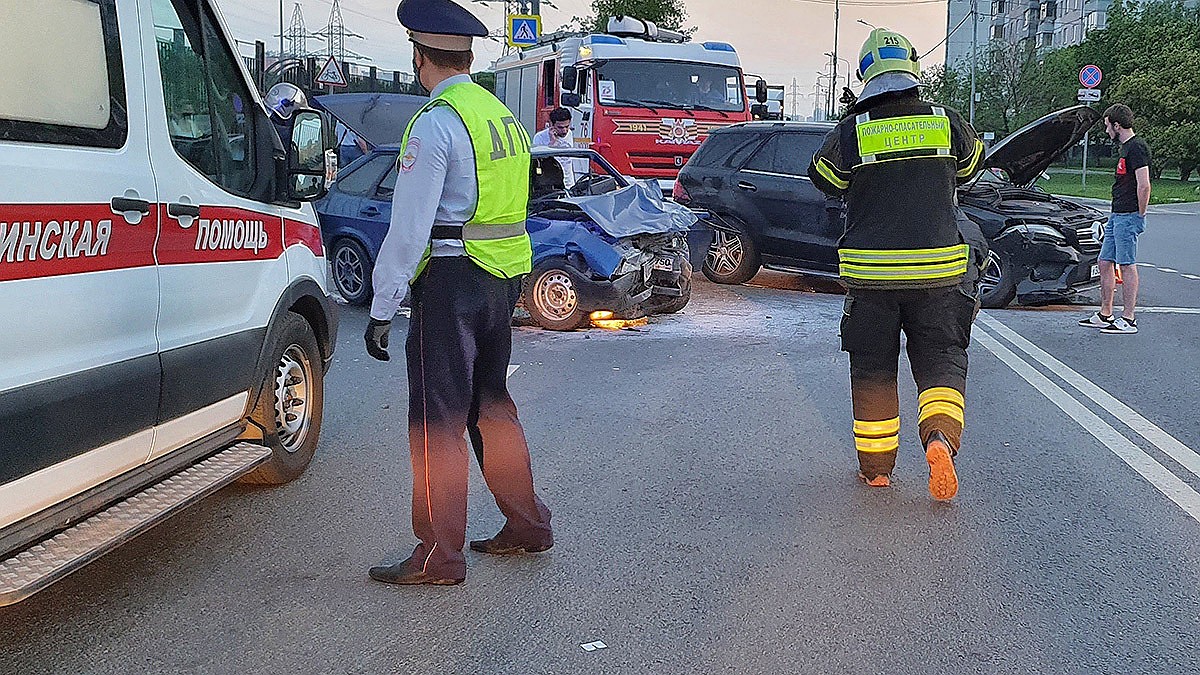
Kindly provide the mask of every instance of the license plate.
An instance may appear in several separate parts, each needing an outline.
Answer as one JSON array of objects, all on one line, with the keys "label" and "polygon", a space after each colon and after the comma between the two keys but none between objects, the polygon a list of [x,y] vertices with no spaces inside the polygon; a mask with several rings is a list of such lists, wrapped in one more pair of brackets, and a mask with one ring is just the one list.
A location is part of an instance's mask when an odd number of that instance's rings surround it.
[{"label": "license plate", "polygon": [[1100,275],[1099,265],[1094,263],[1091,267],[1090,274],[1092,279],[1098,278]]},{"label": "license plate", "polygon": [[659,258],[653,263],[652,268],[655,270],[665,271],[670,272],[674,270],[674,261],[670,258]]}]

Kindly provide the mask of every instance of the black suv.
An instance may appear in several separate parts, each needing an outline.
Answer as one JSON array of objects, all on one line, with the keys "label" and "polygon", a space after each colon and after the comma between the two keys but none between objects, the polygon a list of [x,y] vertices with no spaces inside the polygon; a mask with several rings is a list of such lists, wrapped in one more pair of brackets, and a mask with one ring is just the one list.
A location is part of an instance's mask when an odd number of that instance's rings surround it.
[{"label": "black suv", "polygon": [[[710,212],[715,237],[702,271],[713,282],[739,285],[755,276],[761,267],[835,277],[838,272],[837,243],[844,229],[842,202],[820,193],[806,176],[809,163],[833,123],[749,122],[714,131],[681,171],[672,194],[677,201]],[[1103,234],[1104,215],[1089,207],[1050,195],[1032,185],[1051,163],[1079,141],[1100,115],[1086,106],[1075,106],[1043,117],[1009,136],[988,153],[981,176],[958,190],[962,212],[978,225],[992,248],[982,281],[984,307],[1005,307],[1015,298],[1026,305],[1068,300],[1098,284],[1097,256]]]}]

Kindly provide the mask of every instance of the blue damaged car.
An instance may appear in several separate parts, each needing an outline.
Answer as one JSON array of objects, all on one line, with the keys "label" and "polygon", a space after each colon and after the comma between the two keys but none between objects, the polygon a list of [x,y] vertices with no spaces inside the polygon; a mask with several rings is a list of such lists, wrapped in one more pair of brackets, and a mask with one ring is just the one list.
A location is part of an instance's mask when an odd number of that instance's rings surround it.
[{"label": "blue damaged car", "polygon": [[[689,302],[693,264],[701,261],[711,242],[713,232],[688,208],[664,200],[657,184],[628,180],[593,150],[534,148],[530,170],[530,199],[526,226],[533,245],[533,272],[526,278],[521,303],[536,324],[551,330],[571,330],[585,325],[594,311],[611,311],[616,318],[634,318],[650,314],[678,312]],[[370,301],[372,267],[389,225],[400,140],[408,120],[427,98],[392,94],[345,94],[316,97],[315,102],[372,146],[369,152],[343,169],[325,197],[316,206],[336,288],[347,302],[360,305]],[[576,179],[568,187],[562,166],[568,162]]]}]

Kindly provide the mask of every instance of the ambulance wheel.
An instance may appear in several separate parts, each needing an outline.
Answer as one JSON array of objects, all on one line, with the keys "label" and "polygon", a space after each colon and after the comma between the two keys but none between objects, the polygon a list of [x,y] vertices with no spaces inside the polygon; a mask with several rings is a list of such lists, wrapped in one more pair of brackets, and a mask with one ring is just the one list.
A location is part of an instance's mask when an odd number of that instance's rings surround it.
[{"label": "ambulance wheel", "polygon": [[573,330],[582,326],[587,322],[588,316],[579,306],[579,294],[567,269],[569,263],[560,259],[551,259],[538,264],[526,279],[523,290],[523,304],[535,323],[548,330],[565,331]]},{"label": "ambulance wheel", "polygon": [[713,242],[708,251],[702,270],[705,276],[711,281],[722,284],[742,284],[754,277],[758,272],[761,266],[759,254],[753,240],[745,233],[745,227],[739,227],[737,233],[719,229],[715,230]]},{"label": "ambulance wheel", "polygon": [[338,292],[349,305],[362,305],[370,300],[372,293],[372,281],[373,263],[365,248],[353,239],[344,237],[335,241],[328,255],[332,265],[333,279]]},{"label": "ambulance wheel", "polygon": [[272,450],[270,459],[242,478],[243,482],[255,484],[282,484],[299,477],[309,465],[317,447],[322,418],[324,369],[320,350],[314,332],[306,320],[294,313],[284,314],[268,363],[270,370],[264,374],[257,405],[250,415],[251,423],[263,431],[263,443]]},{"label": "ambulance wheel", "polygon": [[1007,307],[1015,298],[1017,282],[1015,278],[1016,273],[1012,263],[1007,256],[1002,256],[993,249],[989,254],[987,262],[982,271],[979,282],[981,307],[991,309],[999,309]]}]

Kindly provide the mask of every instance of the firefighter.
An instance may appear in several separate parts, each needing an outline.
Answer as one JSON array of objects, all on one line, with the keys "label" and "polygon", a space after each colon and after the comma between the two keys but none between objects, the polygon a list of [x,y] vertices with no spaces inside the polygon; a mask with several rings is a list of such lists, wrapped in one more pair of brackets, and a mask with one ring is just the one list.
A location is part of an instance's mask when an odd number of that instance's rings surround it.
[{"label": "firefighter", "polygon": [[986,254],[965,242],[960,229],[955,187],[971,179],[979,170],[984,147],[972,128],[953,110],[918,98],[919,57],[907,38],[888,29],[874,29],[861,48],[857,73],[865,87],[847,115],[830,133],[809,167],[809,177],[825,193],[846,198],[846,227],[839,244],[839,272],[847,291],[841,326],[842,350],[849,352],[855,441],[861,477],[869,486],[888,487],[899,447],[900,421],[896,379],[902,330],[907,338],[907,351],[918,390],[918,433],[930,468],[929,489],[934,499],[949,500],[959,489],[953,459],[959,449],[964,420],[964,401],[970,328],[978,307],[974,291],[974,268]]},{"label": "firefighter", "polygon": [[409,390],[408,433],[413,476],[412,523],[419,544],[405,561],[371,567],[369,577],[386,583],[451,585],[463,582],[469,460],[463,432],[468,434],[486,482],[507,522],[495,537],[470,542],[471,550],[492,554],[535,553],[552,547],[551,514],[534,492],[529,451],[506,380],[512,345],[511,318],[524,275],[530,273],[532,252],[525,226],[530,167],[530,138],[513,115],[495,96],[470,80],[472,37],[486,37],[486,27],[468,11],[449,0],[403,0],[397,13],[413,44],[416,76],[431,93],[431,101],[411,120],[402,140],[390,227],[381,248],[373,275],[375,292],[365,337],[369,355],[386,362],[390,323],[411,284],[411,316],[406,345]]}]

